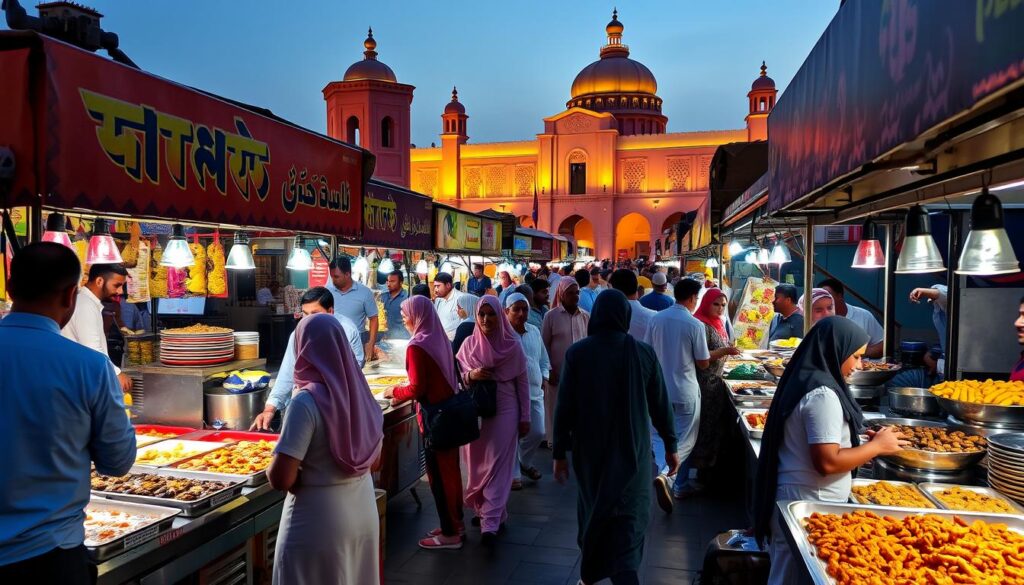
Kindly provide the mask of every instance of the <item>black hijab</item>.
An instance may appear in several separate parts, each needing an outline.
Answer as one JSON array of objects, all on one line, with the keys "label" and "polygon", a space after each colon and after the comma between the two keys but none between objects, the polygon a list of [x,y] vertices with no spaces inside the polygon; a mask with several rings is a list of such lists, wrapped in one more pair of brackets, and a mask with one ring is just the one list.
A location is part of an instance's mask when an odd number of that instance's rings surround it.
[{"label": "black hijab", "polygon": [[778,386],[769,410],[762,440],[757,472],[754,507],[755,535],[759,540],[767,539],[772,531],[771,518],[775,504],[778,481],[779,454],[784,440],[784,429],[788,418],[807,394],[820,387],[825,386],[835,391],[841,402],[844,419],[850,427],[851,442],[853,446],[859,445],[859,433],[864,424],[863,413],[851,395],[841,371],[842,363],[871,340],[863,329],[845,317],[834,316],[819,320],[801,342],[787,366]]},{"label": "black hijab", "polygon": [[624,294],[620,290],[608,289],[598,295],[594,304],[588,326],[588,335],[596,335],[610,333],[628,333],[632,308]]}]

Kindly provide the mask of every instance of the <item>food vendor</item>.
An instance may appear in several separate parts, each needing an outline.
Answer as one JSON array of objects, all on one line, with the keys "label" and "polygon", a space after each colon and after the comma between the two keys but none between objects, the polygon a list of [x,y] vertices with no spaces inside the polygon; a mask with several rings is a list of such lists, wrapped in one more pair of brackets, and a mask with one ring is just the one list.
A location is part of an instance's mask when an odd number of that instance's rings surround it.
[{"label": "food vendor", "polygon": [[381,298],[385,314],[388,329],[382,336],[388,339],[409,339],[410,335],[407,330],[402,324],[401,304],[410,296],[402,287],[403,273],[399,270],[395,270],[388,274],[386,282],[386,291]]},{"label": "food vendor", "polygon": [[[249,430],[270,430],[270,426],[276,412],[286,407],[290,400],[294,384],[295,352],[294,331],[289,337],[284,355],[272,390],[269,396],[263,412],[256,417]],[[332,314],[342,326],[357,362],[361,368],[364,364],[364,357],[362,341],[356,326],[350,319],[334,310],[334,297],[326,287],[313,287],[306,291],[300,299],[302,315],[306,316],[323,313]]]},{"label": "food vendor", "polygon": [[468,293],[481,298],[487,291],[491,289],[492,284],[490,278],[484,274],[484,268],[483,264],[477,263],[473,265],[473,276],[469,279],[467,287]]},{"label": "food vendor", "polygon": [[826,290],[832,295],[836,315],[846,317],[861,327],[869,335],[870,339],[865,357],[872,358],[882,358],[884,349],[884,330],[877,320],[870,311],[856,306],[850,305],[845,302],[845,287],[838,279],[830,278],[819,283],[818,287]]},{"label": "food vendor", "polygon": [[[812,325],[826,317],[835,315],[834,301],[830,293],[824,289],[818,288],[813,288],[811,294],[811,319]],[[805,295],[801,295],[798,301],[798,310],[803,314],[805,299]]]},{"label": "food vendor", "polygon": [[916,288],[911,291],[908,299],[913,303],[918,303],[923,299],[927,299],[932,305],[933,312],[932,318],[939,340],[939,345],[931,348],[923,357],[924,367],[905,367],[886,383],[886,387],[905,387],[926,388],[934,385],[942,381],[944,376],[944,357],[946,345],[946,327],[948,322],[946,313],[947,299],[947,286],[940,284],[936,284],[929,288]]},{"label": "food vendor", "polygon": [[[326,288],[332,293],[334,302],[334,311],[346,317],[355,324],[365,346],[364,353],[369,361],[375,359],[373,349],[376,344],[379,325],[378,309],[373,292],[369,288],[353,279],[351,260],[345,256],[331,261],[329,265],[331,279]],[[360,352],[356,352],[358,361],[362,364],[363,360],[359,358]]]},{"label": "food vendor", "polygon": [[799,309],[798,301],[799,297],[797,289],[793,284],[780,284],[775,289],[772,303],[775,314],[769,328],[769,341],[783,340],[793,338],[802,338],[804,333],[804,318]]},{"label": "food vendor", "polygon": [[829,316],[817,322],[798,347],[779,384],[767,416],[758,463],[754,501],[755,535],[760,542],[770,541],[769,553],[771,560],[770,585],[780,585],[798,582],[800,558],[794,558],[784,533],[778,522],[777,502],[793,500],[848,502],[852,489],[852,471],[877,456],[898,452],[906,443],[892,426],[876,431],[868,430],[868,443],[860,444],[859,432],[864,426],[863,414],[850,393],[845,380],[850,373],[859,368],[869,340],[868,334],[848,319]]},{"label": "food vendor", "polygon": [[[123,264],[95,264],[90,267],[88,279],[85,285],[78,289],[76,306],[70,321],[62,328],[62,334],[69,339],[99,352],[109,358],[106,333],[103,316],[103,303],[123,293],[128,274]],[[132,380],[128,375],[123,373],[118,365],[112,362],[123,392],[130,392],[132,385]]]},{"label": "food vendor", "polygon": [[89,560],[84,545],[84,511],[89,499],[91,462],[99,473],[117,476],[127,473],[135,461],[136,447],[134,430],[124,411],[121,389],[109,358],[61,336],[60,327],[69,323],[75,310],[81,266],[75,253],[59,244],[44,242],[27,245],[12,257],[8,289],[14,301],[12,312],[0,322],[0,367],[4,382],[0,389],[4,407],[0,412],[0,442],[6,451],[4,473],[0,475],[0,583],[83,584],[96,582],[96,569]]},{"label": "food vendor", "polygon": [[[1019,313],[1015,322],[1018,338],[1018,343],[1024,346],[1024,298],[1022,296],[1019,307]],[[1010,379],[1013,381],[1024,381],[1024,352],[1022,352],[1021,357],[1011,373]]]}]

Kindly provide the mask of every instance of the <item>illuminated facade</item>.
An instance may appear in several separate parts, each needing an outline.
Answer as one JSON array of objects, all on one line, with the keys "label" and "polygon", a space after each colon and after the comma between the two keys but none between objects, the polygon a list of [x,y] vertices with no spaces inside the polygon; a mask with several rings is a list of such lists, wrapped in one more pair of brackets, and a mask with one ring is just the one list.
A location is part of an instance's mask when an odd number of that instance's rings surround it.
[{"label": "illuminated facade", "polygon": [[[575,78],[565,110],[543,120],[544,128],[535,139],[511,142],[469,143],[466,108],[459,100],[456,89],[443,112],[440,147],[409,148],[407,183],[412,189],[469,211],[494,209],[517,215],[522,225],[574,236],[578,244],[599,258],[648,254],[657,235],[708,198],[708,167],[716,148],[721,144],[767,139],[767,116],[774,104],[777,91],[764,66],[751,88],[744,129],[672,133],[666,131],[668,119],[663,114],[655,77],[646,66],[629,58],[629,47],[622,43],[623,26],[615,14],[606,28],[607,42],[596,61],[584,68]],[[345,115],[327,98],[330,88],[344,91],[347,81],[330,83],[324,93],[328,103],[328,126],[331,136],[348,139],[340,124]],[[378,84],[399,85],[390,69],[372,74]],[[537,226],[532,219],[535,192],[538,202]],[[360,144],[381,156],[374,143]]]}]

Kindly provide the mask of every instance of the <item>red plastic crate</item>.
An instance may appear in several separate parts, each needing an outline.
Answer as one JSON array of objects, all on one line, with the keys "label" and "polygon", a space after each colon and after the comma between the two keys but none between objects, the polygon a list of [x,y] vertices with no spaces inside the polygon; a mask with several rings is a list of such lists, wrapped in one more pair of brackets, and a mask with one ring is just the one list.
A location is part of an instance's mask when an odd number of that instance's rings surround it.
[{"label": "red plastic crate", "polygon": [[186,427],[151,424],[138,424],[134,426],[136,434],[141,434],[147,431],[153,431],[163,433],[172,433],[177,437],[178,437],[195,432],[199,429]]},{"label": "red plastic crate", "polygon": [[196,433],[188,438],[199,441],[220,442],[257,441],[261,440],[274,441],[279,439],[279,434],[261,432],[231,431],[202,430]]}]

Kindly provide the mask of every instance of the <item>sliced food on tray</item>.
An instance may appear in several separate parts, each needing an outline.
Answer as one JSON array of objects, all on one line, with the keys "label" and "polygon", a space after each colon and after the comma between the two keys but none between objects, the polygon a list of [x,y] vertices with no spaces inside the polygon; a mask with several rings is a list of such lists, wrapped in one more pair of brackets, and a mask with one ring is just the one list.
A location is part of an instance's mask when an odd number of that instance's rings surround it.
[{"label": "sliced food on tray", "polygon": [[119,509],[114,506],[89,504],[85,506],[85,547],[98,547],[139,530],[166,518],[172,514],[162,514],[125,509]]},{"label": "sliced food on tray", "polygon": [[894,483],[886,481],[871,482],[852,486],[852,492],[857,500],[861,503],[893,507],[926,508],[937,508],[934,504],[930,501],[913,485],[904,483]]},{"label": "sliced food on tray", "polygon": [[118,477],[112,477],[100,475],[93,471],[91,478],[91,489],[98,492],[145,496],[190,502],[197,501],[235,485],[233,482],[204,480],[153,474],[133,473]]},{"label": "sliced food on tray", "polygon": [[249,475],[263,471],[268,467],[277,441],[258,440],[260,441],[243,441],[225,446],[214,444],[214,448],[221,447],[216,450],[183,462],[175,466],[178,469],[202,471],[235,475]]},{"label": "sliced food on tray", "polygon": [[753,429],[758,430],[763,430],[765,426],[767,413],[765,412],[746,412],[744,415],[748,425]]},{"label": "sliced food on tray", "polygon": [[931,495],[940,501],[942,505],[951,510],[996,513],[1017,513],[1016,508],[1004,499],[969,489],[962,488],[958,486],[952,486],[941,490],[932,491]]},{"label": "sliced food on tray", "polygon": [[164,466],[219,448],[220,444],[207,442],[176,440],[166,440],[139,449],[136,458],[136,464],[152,466]]},{"label": "sliced food on tray", "polygon": [[408,382],[408,376],[386,375],[374,376],[368,378],[368,384],[375,386],[394,386]]}]

